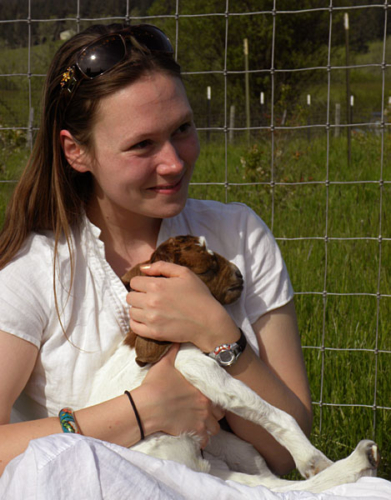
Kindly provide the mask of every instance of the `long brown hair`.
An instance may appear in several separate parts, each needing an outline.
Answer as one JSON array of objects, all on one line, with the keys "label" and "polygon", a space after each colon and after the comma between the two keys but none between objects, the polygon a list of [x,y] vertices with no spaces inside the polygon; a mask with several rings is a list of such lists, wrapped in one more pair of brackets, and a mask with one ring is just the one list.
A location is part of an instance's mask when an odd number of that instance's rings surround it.
[{"label": "long brown hair", "polygon": [[55,238],[55,256],[60,237],[64,235],[71,253],[70,240],[71,227],[78,222],[92,191],[92,178],[90,173],[78,173],[68,164],[60,144],[60,131],[66,128],[88,153],[93,154],[93,146],[92,133],[100,100],[139,79],[148,72],[161,72],[180,78],[180,68],[173,58],[164,54],[151,52],[135,43],[136,47],[123,61],[107,73],[94,79],[82,79],[72,93],[61,88],[61,80],[64,72],[75,63],[77,54],[87,45],[100,36],[125,29],[124,25],[114,24],[112,25],[95,25],[76,35],[62,45],[54,57],[45,81],[40,128],[31,155],[24,171],[15,189],[7,210],[4,225],[0,235],[0,270],[9,262],[19,251],[29,233],[52,230]]}]

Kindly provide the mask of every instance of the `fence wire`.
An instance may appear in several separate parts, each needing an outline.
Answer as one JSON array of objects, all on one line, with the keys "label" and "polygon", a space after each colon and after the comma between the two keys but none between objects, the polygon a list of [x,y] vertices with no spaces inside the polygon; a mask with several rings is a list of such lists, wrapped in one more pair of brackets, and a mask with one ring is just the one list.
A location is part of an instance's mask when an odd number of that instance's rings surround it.
[{"label": "fence wire", "polygon": [[[183,19],[197,19],[219,17],[224,20],[225,28],[223,67],[196,71],[184,71],[185,76],[214,75],[223,78],[224,94],[222,109],[208,123],[203,110],[194,109],[200,120],[199,132],[205,135],[211,133],[221,136],[224,146],[221,174],[219,181],[199,180],[193,182],[192,186],[217,186],[223,189],[225,201],[232,201],[232,188],[247,186],[254,187],[267,187],[270,191],[270,227],[274,231],[276,215],[279,208],[276,198],[276,189],[300,186],[321,186],[325,188],[324,230],[321,234],[285,236],[276,235],[278,242],[321,242],[324,246],[323,290],[305,289],[296,291],[297,296],[313,296],[322,298],[322,334],[318,345],[305,345],[304,349],[318,352],[321,360],[319,399],[313,402],[319,409],[319,426],[321,431],[324,407],[355,407],[373,409],[373,433],[376,431],[377,410],[391,410],[391,406],[377,402],[379,378],[379,355],[391,354],[391,350],[381,349],[379,341],[379,329],[382,303],[391,297],[389,293],[382,293],[381,274],[386,263],[383,256],[385,243],[391,241],[390,234],[383,231],[383,221],[385,189],[391,182],[385,175],[385,144],[388,139],[389,118],[386,114],[387,88],[387,63],[386,54],[389,1],[369,2],[365,5],[344,6],[333,0],[321,2],[322,6],[309,9],[279,10],[279,0],[270,0],[270,9],[237,12],[233,1],[226,0],[221,12],[183,13],[186,0],[173,1],[170,14],[158,16],[132,16],[130,0],[124,1],[124,13],[92,18],[82,16],[82,0],[76,0],[76,16],[41,19],[32,15],[33,0],[28,0],[27,18],[21,19],[0,19],[0,30],[7,24],[26,24],[28,31],[28,51],[27,70],[23,72],[13,72],[12,68],[0,74],[0,99],[1,95],[1,82],[8,78],[24,78],[26,83],[25,99],[29,110],[33,109],[33,98],[32,79],[45,77],[43,72],[34,73],[31,63],[33,45],[32,28],[35,23],[73,22],[75,32],[79,32],[86,23],[103,22],[124,22],[128,23],[149,22],[157,24],[161,20],[171,19],[175,24],[174,44],[176,55],[180,53],[182,32],[181,23]],[[378,9],[384,11],[384,29],[382,59],[374,63],[362,64],[334,65],[332,59],[333,18],[340,12],[348,13],[359,10]],[[328,55],[326,65],[291,68],[280,68],[276,63],[276,38],[282,23],[278,21],[284,16],[298,16],[305,13],[327,13],[329,18]],[[365,114],[350,123],[334,123],[331,96],[332,76],[335,71],[357,70],[362,68],[377,68],[381,73],[381,109],[376,124]],[[327,321],[327,304],[331,297],[372,297],[376,302],[375,336],[374,347],[369,349],[357,347],[347,348],[329,346],[326,339]],[[349,293],[338,293],[329,289],[328,270],[331,243],[336,241],[353,242],[361,241],[377,243],[377,289],[372,293],[357,291]],[[330,146],[332,138],[339,130],[344,133],[355,128],[369,129],[375,127],[380,140],[380,159],[379,178],[335,181],[330,173]],[[330,189],[334,186],[350,186],[377,186],[379,190],[378,209],[380,215],[375,235],[337,237],[330,234]],[[374,356],[374,378],[371,404],[360,402],[328,401],[324,394],[325,377],[333,377],[332,373],[326,373],[326,354],[336,352],[367,352]],[[325,134],[325,151],[326,155],[325,176],[323,180],[283,181],[276,173],[276,151],[279,134],[291,132],[316,133]],[[326,94],[325,113],[313,116],[310,123],[288,123],[281,119],[276,107],[276,94],[279,83],[278,75],[303,72],[316,71],[326,76]],[[230,69],[228,57],[230,45],[229,29],[235,18],[244,17],[252,18],[263,16],[272,21],[271,57],[269,66],[236,70]],[[229,146],[233,134],[249,134],[255,137],[267,136],[270,149],[270,178],[266,180],[238,182],[232,179],[229,158]],[[235,123],[231,121],[228,93],[229,77],[238,76],[267,75],[270,81],[269,113],[261,115],[259,110],[252,109],[252,121],[246,124],[244,118]],[[0,131],[23,131],[31,138],[37,129],[36,121],[30,110],[28,123],[0,124]],[[3,179],[0,184],[12,183],[15,179]],[[258,2],[247,2],[255,6]],[[301,2],[292,2],[297,6]]]}]

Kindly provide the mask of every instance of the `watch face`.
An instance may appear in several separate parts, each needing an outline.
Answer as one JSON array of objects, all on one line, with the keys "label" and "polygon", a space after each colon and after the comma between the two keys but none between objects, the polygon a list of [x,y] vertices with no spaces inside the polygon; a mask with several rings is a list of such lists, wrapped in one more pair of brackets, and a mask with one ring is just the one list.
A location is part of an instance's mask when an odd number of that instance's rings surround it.
[{"label": "watch face", "polygon": [[219,359],[222,364],[228,365],[234,360],[235,356],[233,352],[229,350],[225,350],[227,351],[223,351],[218,354]]}]

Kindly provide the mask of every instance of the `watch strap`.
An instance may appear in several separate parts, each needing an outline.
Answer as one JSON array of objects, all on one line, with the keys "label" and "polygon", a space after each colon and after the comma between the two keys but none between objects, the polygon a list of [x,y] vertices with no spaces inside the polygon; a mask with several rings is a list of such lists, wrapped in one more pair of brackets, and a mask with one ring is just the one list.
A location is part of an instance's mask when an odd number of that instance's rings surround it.
[{"label": "watch strap", "polygon": [[247,341],[246,337],[243,332],[242,329],[239,328],[240,333],[240,337],[239,340],[235,343],[240,347],[241,351],[242,352],[243,352],[247,345]]}]

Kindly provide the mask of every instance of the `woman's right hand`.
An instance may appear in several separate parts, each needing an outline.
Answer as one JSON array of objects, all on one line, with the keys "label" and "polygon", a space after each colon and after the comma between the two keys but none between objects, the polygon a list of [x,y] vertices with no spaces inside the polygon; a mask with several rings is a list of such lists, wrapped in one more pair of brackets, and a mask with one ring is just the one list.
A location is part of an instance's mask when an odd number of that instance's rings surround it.
[{"label": "woman's right hand", "polygon": [[221,408],[214,406],[208,398],[186,380],[180,372],[174,368],[175,358],[179,349],[180,344],[174,344],[163,358],[150,369],[141,387],[149,390],[151,405],[148,414],[149,423],[157,431],[161,431],[171,435],[179,435],[183,433],[195,433],[200,439],[201,447],[204,448],[208,443],[210,436],[217,434],[220,429],[218,421],[224,416],[224,412]]}]

